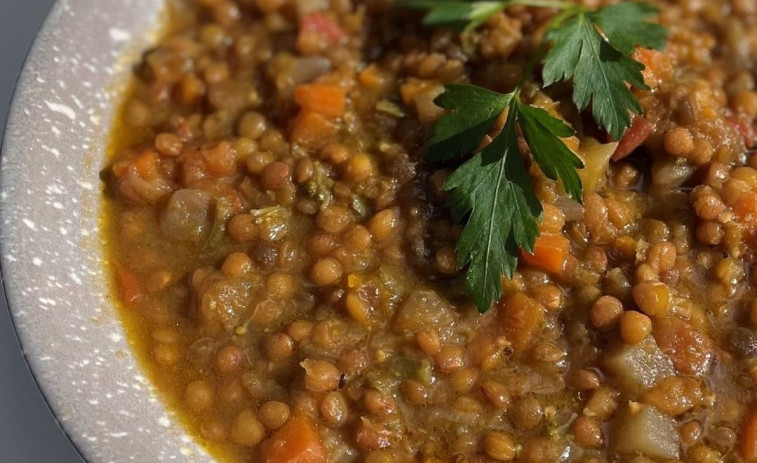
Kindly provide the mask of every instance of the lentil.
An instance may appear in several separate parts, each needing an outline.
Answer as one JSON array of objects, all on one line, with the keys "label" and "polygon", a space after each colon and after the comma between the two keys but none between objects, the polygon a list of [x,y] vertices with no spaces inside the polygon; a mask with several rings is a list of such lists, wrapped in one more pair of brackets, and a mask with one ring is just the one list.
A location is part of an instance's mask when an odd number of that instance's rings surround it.
[{"label": "lentil", "polygon": [[235,418],[231,426],[231,430],[230,435],[233,442],[237,444],[248,446],[255,446],[261,442],[265,434],[265,430],[263,426],[258,420],[254,412],[250,410],[242,410]]},{"label": "lentil", "polygon": [[260,421],[269,429],[277,429],[284,425],[289,418],[290,414],[290,410],[288,405],[284,403],[276,401],[270,401],[265,403],[260,407],[259,416]]},{"label": "lentil", "polygon": [[627,344],[638,344],[650,334],[652,329],[652,324],[650,318],[647,316],[638,312],[632,311],[627,311],[622,314],[620,318],[620,332],[622,341]]}]

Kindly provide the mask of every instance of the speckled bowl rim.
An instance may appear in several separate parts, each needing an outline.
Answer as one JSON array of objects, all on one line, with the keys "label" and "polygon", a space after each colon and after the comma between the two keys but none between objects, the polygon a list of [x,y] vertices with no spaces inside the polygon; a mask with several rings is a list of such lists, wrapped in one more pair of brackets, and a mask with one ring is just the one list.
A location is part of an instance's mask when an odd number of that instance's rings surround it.
[{"label": "speckled bowl rim", "polygon": [[209,461],[213,460],[189,438],[170,411],[166,409],[143,374],[127,342],[114,304],[110,301],[99,227],[102,187],[98,174],[103,166],[111,122],[133,58],[155,39],[164,0],[59,0],[52,6],[27,56],[12,99],[4,137],[0,146],[0,274],[19,345],[48,407],[80,456],[90,463],[186,461]]},{"label": "speckled bowl rim", "polygon": [[[29,372],[38,390],[45,406],[53,418],[54,422],[57,427],[64,435],[75,453],[80,459],[84,460],[85,458],[82,452],[63,427],[55,414],[49,401],[43,391],[38,379],[30,365],[28,356],[24,348],[24,344],[21,339],[15,326],[13,315],[10,304],[10,299],[7,293],[5,273],[3,267],[3,259],[0,257],[0,296],[11,314],[11,322],[13,326],[13,335],[24,359],[24,365]],[[20,87],[21,79],[26,68],[35,45],[39,36],[40,31],[44,29],[56,5],[55,1],[45,13],[44,19],[39,29],[35,35],[32,44],[27,51],[24,60],[21,71],[16,77],[12,96],[6,112],[6,125],[0,138],[0,159],[3,155],[7,136],[7,127],[11,118],[17,109],[16,106],[16,92]],[[2,242],[3,232],[3,226],[2,215],[0,212],[0,256],[4,255]],[[2,172],[0,169],[0,191],[2,191]]]}]

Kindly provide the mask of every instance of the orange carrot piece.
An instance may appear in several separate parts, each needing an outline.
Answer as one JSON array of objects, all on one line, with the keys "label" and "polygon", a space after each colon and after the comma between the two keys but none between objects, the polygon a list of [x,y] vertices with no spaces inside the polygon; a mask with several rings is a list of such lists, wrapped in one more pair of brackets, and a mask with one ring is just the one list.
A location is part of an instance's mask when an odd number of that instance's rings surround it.
[{"label": "orange carrot piece", "polygon": [[735,200],[732,205],[732,209],[739,218],[743,220],[747,219],[751,216],[757,214],[757,193],[753,192],[747,192]]},{"label": "orange carrot piece", "polygon": [[742,430],[741,441],[741,452],[746,461],[752,463],[757,462],[757,410],[754,410],[748,418]]},{"label": "orange carrot piece", "polygon": [[512,345],[515,352],[523,352],[533,343],[535,338],[543,328],[545,323],[544,307],[533,299],[520,292],[508,295],[499,302],[498,321],[507,339]]},{"label": "orange carrot piece", "polygon": [[143,294],[140,282],[132,272],[123,266],[116,264],[115,268],[116,272],[116,279],[119,292],[124,303],[131,306],[143,298]]},{"label": "orange carrot piece", "polygon": [[646,67],[642,72],[645,82],[649,87],[654,88],[658,87],[663,81],[669,80],[672,75],[674,68],[671,56],[667,53],[656,50],[637,47],[633,58],[641,63]]},{"label": "orange carrot piece", "polygon": [[653,128],[651,123],[646,119],[640,116],[634,116],[632,123],[619,142],[618,146],[612,156],[612,161],[618,161],[629,155],[637,148],[643,144],[651,134]]},{"label": "orange carrot piece", "polygon": [[522,260],[526,263],[533,266],[538,267],[549,272],[560,275],[564,272],[566,262],[569,256],[570,248],[569,240],[561,234],[556,234],[542,233],[536,240],[533,254],[523,251],[521,255]]},{"label": "orange carrot piece", "polygon": [[295,101],[303,110],[310,110],[321,114],[325,116],[336,117],[343,115],[345,108],[345,94],[343,89],[337,85],[329,84],[310,83],[300,85],[295,89],[294,96]]},{"label": "orange carrot piece", "polygon": [[327,463],[327,454],[319,433],[311,419],[304,416],[295,416],[290,420],[267,440],[262,444],[263,463]]},{"label": "orange carrot piece", "polygon": [[291,136],[293,140],[301,145],[311,148],[315,148],[324,144],[337,133],[337,127],[334,122],[322,114],[309,110],[302,110],[296,117],[293,123]]},{"label": "orange carrot piece", "polygon": [[147,150],[142,154],[133,162],[140,177],[146,179],[155,178],[159,172],[159,161],[158,152],[151,150]]},{"label": "orange carrot piece", "polygon": [[378,89],[384,85],[386,80],[379,69],[375,63],[366,67],[358,76],[358,80],[361,86],[369,90],[373,90]]}]

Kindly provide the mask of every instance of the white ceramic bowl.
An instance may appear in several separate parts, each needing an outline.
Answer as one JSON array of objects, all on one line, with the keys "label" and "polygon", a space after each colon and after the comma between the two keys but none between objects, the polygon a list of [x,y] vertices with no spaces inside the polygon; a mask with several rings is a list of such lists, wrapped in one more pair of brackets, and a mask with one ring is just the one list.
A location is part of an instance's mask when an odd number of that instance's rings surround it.
[{"label": "white ceramic bowl", "polygon": [[164,0],[58,0],[32,47],[14,97],[3,147],[0,169],[0,258],[9,305],[25,356],[52,410],[78,450],[91,463],[123,462],[208,461],[209,457],[191,441],[161,403],[133,357],[107,289],[98,225],[102,185],[99,179],[113,112],[134,61],[156,36]]}]

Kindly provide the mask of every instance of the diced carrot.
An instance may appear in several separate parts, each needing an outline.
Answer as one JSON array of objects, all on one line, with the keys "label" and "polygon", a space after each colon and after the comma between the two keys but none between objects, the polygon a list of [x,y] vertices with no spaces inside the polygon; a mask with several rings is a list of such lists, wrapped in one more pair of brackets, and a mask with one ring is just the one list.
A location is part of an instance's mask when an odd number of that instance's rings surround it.
[{"label": "diced carrot", "polygon": [[115,266],[117,283],[119,292],[124,303],[128,305],[132,305],[142,299],[143,295],[141,285],[136,276],[129,270],[121,265],[117,264]]},{"label": "diced carrot", "polygon": [[508,341],[510,341],[515,352],[522,352],[528,348],[544,325],[545,320],[544,309],[541,305],[533,299],[520,292],[516,292],[502,299],[499,304],[498,319],[500,325]]},{"label": "diced carrot", "polygon": [[737,217],[741,226],[741,232],[744,240],[751,245],[757,245],[757,191],[754,190],[741,193],[740,195],[734,190],[733,198],[728,203]]},{"label": "diced carrot", "polygon": [[634,59],[642,63],[646,67],[642,72],[646,84],[652,88],[659,86],[661,82],[667,80],[672,76],[673,66],[671,56],[666,53],[656,50],[638,47],[634,54]]},{"label": "diced carrot", "polygon": [[229,142],[223,141],[213,147],[203,149],[197,153],[202,157],[207,172],[216,176],[231,176],[237,172],[236,155]]},{"label": "diced carrot", "polygon": [[157,177],[159,170],[159,162],[158,153],[152,150],[146,150],[145,152],[138,156],[134,162],[134,165],[140,177],[147,179]]},{"label": "diced carrot", "polygon": [[295,89],[294,96],[295,102],[303,109],[313,111],[326,116],[335,117],[341,116],[344,112],[345,108],[345,94],[342,88],[337,85],[329,84],[310,83],[300,85]]},{"label": "diced carrot", "polygon": [[752,463],[757,462],[757,410],[753,410],[747,420],[742,430],[741,441],[741,452],[746,461]]},{"label": "diced carrot", "polygon": [[291,136],[293,141],[310,148],[314,148],[326,144],[337,132],[337,127],[334,122],[322,114],[309,110],[302,110],[296,117],[293,123]]},{"label": "diced carrot", "polygon": [[679,374],[687,376],[704,377],[709,373],[715,354],[713,342],[704,329],[700,329],[688,322],[671,316],[669,317],[655,317],[653,335],[660,349],[672,362],[676,370]]},{"label": "diced carrot", "polygon": [[337,44],[342,42],[347,38],[347,34],[337,22],[335,19],[321,12],[315,11],[304,16],[302,20],[300,30],[304,32],[314,32],[328,39],[331,44]]},{"label": "diced carrot", "polygon": [[568,258],[570,250],[570,243],[568,239],[561,234],[542,233],[536,240],[533,254],[523,251],[521,257],[525,263],[535,266],[552,273],[560,275],[564,272],[566,262]]},{"label": "diced carrot", "polygon": [[262,444],[263,463],[327,463],[327,454],[319,433],[311,419],[304,416],[296,416],[291,419],[267,440]]},{"label": "diced carrot", "polygon": [[644,143],[651,134],[653,128],[651,123],[646,119],[640,116],[634,116],[631,126],[625,133],[619,142],[618,146],[612,157],[612,161],[617,161],[627,156]]},{"label": "diced carrot", "polygon": [[733,202],[731,206],[735,214],[743,221],[753,221],[757,212],[757,193],[753,192],[746,192]]},{"label": "diced carrot", "polygon": [[375,90],[381,88],[387,81],[380,71],[377,65],[375,63],[366,67],[358,76],[358,80],[361,86],[369,90]]}]

